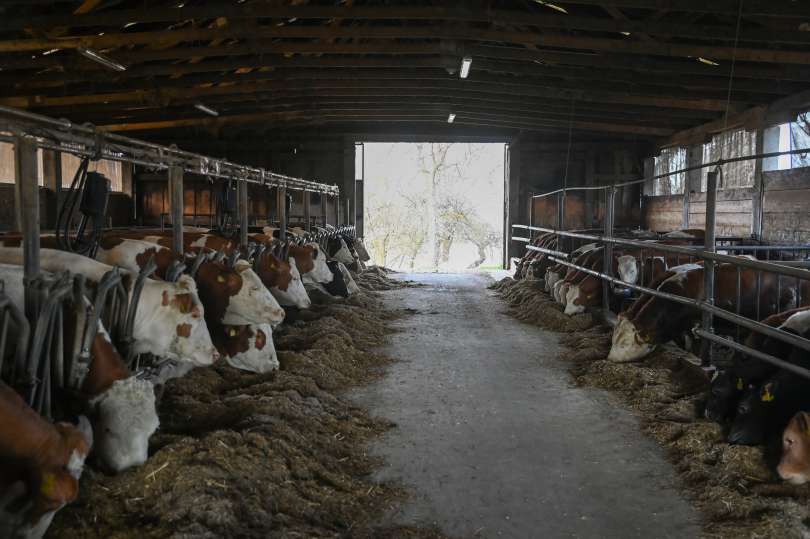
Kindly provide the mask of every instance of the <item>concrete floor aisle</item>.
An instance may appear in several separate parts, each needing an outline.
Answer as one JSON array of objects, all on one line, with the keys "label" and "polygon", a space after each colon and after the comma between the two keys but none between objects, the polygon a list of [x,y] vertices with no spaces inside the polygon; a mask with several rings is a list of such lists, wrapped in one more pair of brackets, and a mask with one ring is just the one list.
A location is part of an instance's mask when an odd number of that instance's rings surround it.
[{"label": "concrete floor aisle", "polygon": [[516,321],[504,313],[505,305],[486,288],[492,278],[475,274],[419,274],[401,276],[425,283],[428,287],[385,292],[393,306],[415,309],[419,312],[396,323],[400,331],[382,351],[399,359],[382,379],[352,395],[375,414],[396,422],[398,427],[372,446],[372,452],[386,458],[387,466],[377,475],[379,480],[401,480],[414,495],[391,519],[399,524],[436,524],[447,534],[457,537],[559,538],[696,537],[700,532],[697,513],[673,486],[673,472],[657,445],[642,436],[632,415],[622,409],[604,392],[573,387],[562,363],[557,360],[557,335]]}]

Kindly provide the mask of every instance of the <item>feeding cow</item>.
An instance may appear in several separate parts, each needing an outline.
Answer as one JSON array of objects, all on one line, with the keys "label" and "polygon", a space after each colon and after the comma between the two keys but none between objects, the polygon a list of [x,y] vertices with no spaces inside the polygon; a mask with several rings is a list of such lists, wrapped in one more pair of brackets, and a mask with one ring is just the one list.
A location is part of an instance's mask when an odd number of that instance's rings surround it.
[{"label": "feeding cow", "polygon": [[[211,365],[218,357],[206,327],[196,284],[192,277],[183,275],[174,283],[146,279],[140,295],[133,325],[133,345],[135,354],[147,353],[160,357],[188,361],[200,366]],[[40,265],[44,271],[58,272],[69,268],[73,273],[84,275],[91,283],[98,283],[113,267],[77,254],[49,249],[40,249]],[[0,263],[21,265],[23,261],[22,249],[5,247],[0,249]],[[136,279],[133,273],[122,270],[122,281],[131,300]]]},{"label": "feeding cow", "polygon": [[[731,418],[739,400],[747,389],[759,385],[778,370],[776,366],[761,360],[739,353],[734,356],[732,365],[714,374],[704,414],[709,419],[721,423]],[[744,344],[749,348],[786,360],[792,347],[783,341],[753,331],[746,338]],[[810,313],[806,308],[799,308],[772,315],[761,321],[763,324],[793,333],[800,331],[799,323],[802,318],[798,316],[788,324],[784,324],[794,315],[803,312]]]},{"label": "feeding cow", "polygon": [[258,373],[264,373],[279,369],[279,364],[272,337],[272,327],[266,323],[261,325],[223,326],[223,331],[214,333],[215,337],[215,343],[229,365],[238,369]]},{"label": "feeding cow", "polygon": [[[102,324],[98,322],[96,328],[86,328],[90,321],[85,301],[78,305],[72,305],[70,310],[64,318],[66,339],[65,350],[74,357],[78,356],[85,331],[91,331],[94,337],[91,343],[89,368],[81,383],[80,397],[95,428],[95,453],[106,468],[118,472],[144,463],[148,457],[148,440],[157,428],[159,423],[155,408],[155,399],[152,385],[134,377],[115,348]],[[11,302],[20,310],[24,309],[23,270],[21,266],[0,264],[0,279],[4,284],[4,291]]]},{"label": "feeding cow", "polygon": [[782,435],[782,453],[780,461],[777,467],[777,472],[781,478],[795,485],[805,484],[810,479],[810,412],[800,411],[792,417]]},{"label": "feeding cow", "polygon": [[[608,359],[616,361],[632,361],[644,357],[658,345],[687,334],[700,319],[700,309],[646,294],[636,300],[626,312],[620,315],[618,324],[614,330],[611,351]],[[755,319],[757,312],[757,300],[760,306],[760,314],[766,316],[794,303],[796,295],[795,281],[779,282],[777,275],[763,272],[757,296],[757,271],[740,267],[740,306],[737,305],[737,266],[722,263],[716,267],[715,288],[715,303],[717,307],[734,312],[738,307],[740,315]],[[688,264],[668,270],[657,282],[649,285],[663,292],[696,300],[704,300],[704,267],[697,264]],[[718,324],[722,327],[724,321],[718,320]],[[807,286],[806,282],[800,285],[803,289]],[[803,292],[802,297],[809,297]]]},{"label": "feeding cow", "polygon": [[[65,423],[49,423],[27,405],[18,394],[0,381],[0,490],[6,503],[0,512],[0,531],[4,537],[18,537],[28,539],[40,538],[44,535],[57,511],[74,500],[78,496],[79,481],[85,460],[91,449],[93,437],[92,429],[86,418],[80,416],[78,426]],[[20,506],[20,510],[13,510],[13,506]]]},{"label": "feeding cow", "polygon": [[272,251],[266,250],[256,256],[253,267],[259,277],[272,294],[282,306],[290,306],[305,309],[311,307],[311,301],[304,287],[301,275],[294,258],[289,260],[285,250],[280,245]]}]

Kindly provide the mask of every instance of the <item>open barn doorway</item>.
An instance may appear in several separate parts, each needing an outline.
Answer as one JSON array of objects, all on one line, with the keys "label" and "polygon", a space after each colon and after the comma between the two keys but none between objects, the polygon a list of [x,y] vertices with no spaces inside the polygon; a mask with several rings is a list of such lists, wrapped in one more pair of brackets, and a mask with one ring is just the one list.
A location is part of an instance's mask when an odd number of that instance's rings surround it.
[{"label": "open barn doorway", "polygon": [[357,145],[357,170],[361,171],[363,182],[363,224],[366,246],[374,264],[404,271],[436,271],[493,270],[502,268],[504,192],[504,165],[505,145],[496,143],[363,143]]}]

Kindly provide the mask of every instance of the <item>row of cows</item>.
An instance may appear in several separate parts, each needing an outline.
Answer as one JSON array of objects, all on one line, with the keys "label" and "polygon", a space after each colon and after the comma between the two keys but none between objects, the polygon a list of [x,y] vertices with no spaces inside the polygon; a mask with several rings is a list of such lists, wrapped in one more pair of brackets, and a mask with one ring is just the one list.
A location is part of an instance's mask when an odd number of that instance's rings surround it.
[{"label": "row of cows", "polygon": [[[727,430],[727,441],[733,444],[760,445],[782,440],[782,458],[777,470],[782,479],[799,484],[810,480],[810,380],[759,359],[738,352],[714,372],[705,412],[706,418],[721,423]],[[726,263],[715,265],[715,306],[805,338],[810,338],[810,281],[799,281]],[[695,307],[648,294],[620,306],[608,359],[617,362],[640,361],[662,344],[673,341],[691,352],[695,343],[692,330],[701,324],[701,311]],[[704,300],[704,266],[700,261],[681,264],[669,254],[655,252],[655,244],[703,244],[703,231],[676,231],[650,242],[649,256],[641,259],[638,249],[615,248],[612,269],[621,281],[633,284],[643,282],[643,286],[681,297]],[[602,281],[599,277],[556,263],[545,253],[530,250],[519,263],[515,278],[542,278],[547,291],[565,307],[565,313],[571,315],[602,304]],[[745,337],[745,345],[798,366],[810,369],[810,353],[777,339],[752,332]],[[571,252],[569,261],[600,273],[604,263],[603,248],[591,243]],[[715,316],[714,332],[731,338],[740,328]],[[552,234],[544,234],[532,241],[535,246],[556,252],[559,240]]]},{"label": "row of cows", "polygon": [[[98,317],[92,317],[91,295],[65,304],[64,349],[71,365],[77,364],[86,338],[88,363],[70,388],[67,384],[54,392],[56,415],[79,422],[50,422],[34,411],[13,387],[16,381],[3,372],[5,382],[0,382],[0,537],[42,537],[56,512],[77,497],[79,476],[91,450],[100,469],[117,473],[146,462],[149,439],[159,426],[154,388],[199,366],[209,366],[221,358],[235,368],[260,373],[279,368],[271,334],[290,310],[309,309],[313,298],[347,297],[359,291],[349,268],[359,272],[368,256],[360,241],[329,228],[318,230],[320,242],[306,240],[301,229],[290,229],[292,241],[280,242],[275,229],[249,235],[250,247],[245,249],[226,237],[196,229],[184,232],[183,256],[175,256],[169,233],[136,230],[108,232],[100,242],[95,259],[56,249],[55,237],[42,236],[40,258],[43,273],[78,275],[96,289],[113,270],[130,298],[138,298],[129,341],[135,360],[127,362],[119,351],[119,345]],[[22,312],[24,308],[23,254],[18,236],[0,237],[0,280],[11,303]],[[137,369],[142,358],[151,358],[150,369]],[[146,280],[136,278],[142,271],[150,274]]]}]

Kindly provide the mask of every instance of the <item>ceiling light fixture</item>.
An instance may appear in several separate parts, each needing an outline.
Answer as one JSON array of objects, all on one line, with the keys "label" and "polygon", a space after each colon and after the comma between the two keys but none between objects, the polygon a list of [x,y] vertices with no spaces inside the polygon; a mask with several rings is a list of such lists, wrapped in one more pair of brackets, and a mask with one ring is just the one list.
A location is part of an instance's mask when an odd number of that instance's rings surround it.
[{"label": "ceiling light fixture", "polygon": [[697,59],[698,61],[707,65],[715,66],[719,66],[719,63],[713,61],[702,57],[698,57]]},{"label": "ceiling light fixture", "polygon": [[465,56],[462,60],[460,70],[460,78],[465,79],[468,77],[472,61],[472,58],[469,56]]},{"label": "ceiling light fixture", "polygon": [[567,10],[564,8],[555,4],[547,2],[543,0],[534,0],[535,2],[539,4],[547,7],[554,10],[558,11],[562,13],[568,14]]},{"label": "ceiling light fixture", "polygon": [[448,123],[451,124],[453,123],[456,117],[456,114],[452,113],[450,113],[447,120]]},{"label": "ceiling light fixture", "polygon": [[82,48],[77,48],[79,53],[87,58],[114,70],[124,72],[127,68],[125,66],[94,50]]},{"label": "ceiling light fixture", "polygon": [[197,109],[205,113],[215,117],[219,116],[219,112],[201,103],[197,103],[193,106]]}]

